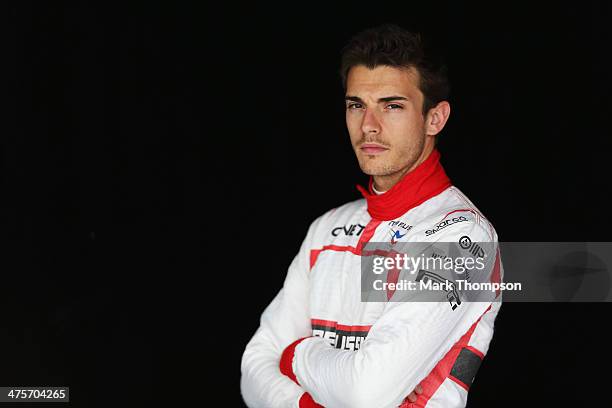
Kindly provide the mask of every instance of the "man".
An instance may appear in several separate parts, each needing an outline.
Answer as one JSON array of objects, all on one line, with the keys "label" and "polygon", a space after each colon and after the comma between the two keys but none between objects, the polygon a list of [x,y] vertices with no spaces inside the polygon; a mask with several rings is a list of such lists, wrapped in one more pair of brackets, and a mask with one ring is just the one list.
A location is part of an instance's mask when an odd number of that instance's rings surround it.
[{"label": "man", "polygon": [[[436,139],[449,118],[448,85],[443,72],[426,59],[419,37],[396,26],[386,25],[357,34],[343,51],[341,72],[346,94],[346,121],[352,145],[361,169],[371,177],[368,190],[360,188],[364,198],[331,210],[312,223],[299,252],[290,266],[282,289],[263,313],[260,327],[246,347],[242,361],[241,391],[248,407],[409,407],[464,407],[467,400],[467,392],[492,337],[494,320],[499,309],[501,296],[491,302],[459,302],[450,307],[448,302],[362,302],[360,261],[366,244],[373,242],[439,243],[444,242],[497,242],[497,234],[491,225],[459,189],[452,185],[439,161]],[[497,250],[489,271],[492,280],[500,281],[503,272]]]}]

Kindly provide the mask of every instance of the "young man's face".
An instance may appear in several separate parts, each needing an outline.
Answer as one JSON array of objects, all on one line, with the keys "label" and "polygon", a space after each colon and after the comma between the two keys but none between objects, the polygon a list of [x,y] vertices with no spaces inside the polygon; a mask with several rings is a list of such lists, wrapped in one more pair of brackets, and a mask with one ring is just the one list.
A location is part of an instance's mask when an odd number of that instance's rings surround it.
[{"label": "young man's face", "polygon": [[[424,117],[422,111],[424,96],[418,87],[418,72],[414,69],[402,69],[386,66],[379,66],[373,69],[359,65],[350,69],[347,79],[346,100],[346,122],[352,144],[362,171],[369,175],[375,176],[375,183],[388,184],[380,181],[385,179],[403,175],[424,160],[434,147],[434,135],[427,135]],[[376,187],[385,188],[384,184]]]}]

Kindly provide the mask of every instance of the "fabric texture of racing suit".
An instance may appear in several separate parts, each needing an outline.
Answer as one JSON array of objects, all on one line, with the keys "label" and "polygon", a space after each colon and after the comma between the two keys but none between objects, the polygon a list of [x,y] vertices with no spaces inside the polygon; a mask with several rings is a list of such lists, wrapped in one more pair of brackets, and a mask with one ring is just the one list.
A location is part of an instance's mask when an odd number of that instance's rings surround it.
[{"label": "fabric texture of racing suit", "polygon": [[[465,235],[475,242],[497,242],[497,235],[493,227],[459,189],[452,185],[439,161],[441,155],[435,149],[426,160],[406,175],[388,191],[379,195],[373,193],[371,179],[368,191],[358,186],[365,198],[345,204],[326,213],[313,222],[299,251],[290,266],[282,288],[261,316],[260,326],[246,347],[242,360],[241,393],[248,407],[298,407],[315,406],[313,400],[325,407],[464,407],[472,380],[492,338],[495,318],[501,305],[501,295],[493,302],[464,302],[454,310],[445,302],[361,302],[360,260],[362,245],[367,242],[386,242],[392,239],[408,242],[456,242]],[[498,249],[491,273],[492,279],[500,283],[504,275]],[[423,392],[412,405],[402,402],[417,384],[422,384]],[[285,360],[285,376],[279,369],[281,354]],[[448,221],[462,215],[462,222]]]}]

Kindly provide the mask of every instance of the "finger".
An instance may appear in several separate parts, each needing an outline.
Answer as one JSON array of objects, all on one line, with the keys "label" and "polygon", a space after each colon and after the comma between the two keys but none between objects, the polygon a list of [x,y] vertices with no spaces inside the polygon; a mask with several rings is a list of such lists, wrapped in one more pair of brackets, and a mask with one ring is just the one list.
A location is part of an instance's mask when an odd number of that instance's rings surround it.
[{"label": "finger", "polygon": [[423,391],[423,389],[421,385],[419,383],[415,388],[414,392],[416,392],[416,394],[421,394]]},{"label": "finger", "polygon": [[417,395],[413,392],[411,393],[407,396],[408,401],[412,402],[416,402],[417,398]]}]

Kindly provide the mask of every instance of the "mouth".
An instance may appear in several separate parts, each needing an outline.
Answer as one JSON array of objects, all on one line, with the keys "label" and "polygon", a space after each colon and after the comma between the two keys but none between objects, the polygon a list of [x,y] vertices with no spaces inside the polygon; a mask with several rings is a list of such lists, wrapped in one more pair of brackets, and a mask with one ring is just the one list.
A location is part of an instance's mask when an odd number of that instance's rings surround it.
[{"label": "mouth", "polygon": [[361,151],[366,154],[371,155],[375,155],[380,154],[390,149],[387,149],[389,148],[377,144],[371,143],[364,143],[360,148]]}]

